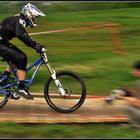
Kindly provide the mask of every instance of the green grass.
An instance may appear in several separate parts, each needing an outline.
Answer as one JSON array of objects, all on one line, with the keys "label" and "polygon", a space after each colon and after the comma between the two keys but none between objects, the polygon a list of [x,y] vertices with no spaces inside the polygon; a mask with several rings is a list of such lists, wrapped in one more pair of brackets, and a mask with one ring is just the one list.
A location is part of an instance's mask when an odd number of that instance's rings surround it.
[{"label": "green grass", "polygon": [[[97,23],[106,23],[106,21],[120,24],[120,30],[118,31],[120,39],[121,46],[124,50],[124,55],[114,54],[112,53],[113,43],[110,35],[110,30],[106,28],[105,30],[104,28],[97,30],[91,30],[70,31],[66,32],[49,34],[32,36],[32,38],[38,42],[47,46],[48,50],[48,57],[50,61],[55,65],[56,70],[71,70],[77,72],[85,80],[87,88],[88,94],[99,95],[108,95],[111,89],[124,85],[133,86],[136,79],[131,74],[131,66],[134,61],[139,58],[139,47],[140,43],[139,40],[140,36],[140,32],[139,23],[140,25],[139,10],[140,8],[122,8],[118,9],[114,9],[96,10],[91,11],[71,12],[57,12],[49,13],[46,17],[42,18],[38,21],[39,26],[31,30],[28,26],[27,30],[30,32],[46,31],[51,30],[56,30],[73,27],[78,27],[82,26],[93,25]],[[42,91],[43,86],[41,83],[45,83],[49,75],[48,71],[46,74],[46,68],[42,67],[31,88],[32,91]],[[31,48],[25,46],[22,42],[17,39],[12,40],[12,44],[13,43],[24,51],[25,51],[28,57],[28,65],[35,61],[39,55]],[[0,20],[9,15],[5,14],[1,14]],[[4,69],[6,65],[3,63],[1,68]],[[92,22],[92,24],[86,22]],[[100,83],[100,87],[98,86]]]},{"label": "green grass", "polygon": [[1,123],[0,126],[1,127],[0,132],[1,138],[138,138],[140,137],[140,133],[138,130],[131,127],[127,124],[121,124],[111,123],[103,124],[97,123],[99,124],[94,123],[88,124],[46,124],[19,124],[8,122],[6,123]]},{"label": "green grass", "polygon": [[[47,31],[52,30],[56,30],[73,27],[87,26],[92,24],[86,22],[106,23],[106,21],[120,24],[120,30],[118,31],[121,43],[121,46],[124,50],[124,55],[114,54],[112,52],[112,41],[110,37],[110,32],[108,29],[92,30],[71,31],[67,32],[32,36],[32,38],[38,42],[47,46],[48,50],[48,55],[51,65],[53,61],[56,69],[57,70],[71,70],[77,72],[84,80],[86,84],[87,88],[87,94],[98,95],[109,95],[111,90],[114,88],[122,86],[128,86],[135,87],[135,83],[136,79],[131,73],[132,65],[135,60],[140,59],[140,16],[139,14],[140,8],[122,8],[118,9],[110,9],[76,12],[55,12],[49,13],[45,18],[40,18],[38,27],[31,30],[30,28],[26,29],[30,32]],[[116,124],[57,124],[33,125],[23,125],[11,123],[1,123],[0,137],[36,137],[59,138],[128,138],[139,138],[140,134],[139,132],[130,127],[125,127],[124,125]],[[31,88],[31,91],[43,91],[44,84],[49,74],[43,66],[37,76]],[[15,39],[11,41],[13,43],[27,53],[28,57],[28,65],[32,63],[38,56],[38,54],[30,48],[25,46],[21,41]],[[7,64],[0,62],[0,68],[3,72]],[[13,14],[0,14],[0,21],[5,17]],[[27,77],[29,77],[30,73]]]}]

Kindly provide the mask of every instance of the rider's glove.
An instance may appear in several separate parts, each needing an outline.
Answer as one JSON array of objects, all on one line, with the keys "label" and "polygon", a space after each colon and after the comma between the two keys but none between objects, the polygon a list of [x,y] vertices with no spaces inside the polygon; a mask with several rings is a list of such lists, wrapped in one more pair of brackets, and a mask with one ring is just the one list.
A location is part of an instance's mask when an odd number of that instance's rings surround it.
[{"label": "rider's glove", "polygon": [[111,93],[115,95],[115,97],[119,99],[120,98],[123,96],[128,96],[130,93],[131,92],[124,88],[118,88],[111,91]]},{"label": "rider's glove", "polygon": [[35,49],[37,53],[41,53],[41,51],[44,46],[42,45],[36,44],[36,46],[34,46],[34,50]]}]

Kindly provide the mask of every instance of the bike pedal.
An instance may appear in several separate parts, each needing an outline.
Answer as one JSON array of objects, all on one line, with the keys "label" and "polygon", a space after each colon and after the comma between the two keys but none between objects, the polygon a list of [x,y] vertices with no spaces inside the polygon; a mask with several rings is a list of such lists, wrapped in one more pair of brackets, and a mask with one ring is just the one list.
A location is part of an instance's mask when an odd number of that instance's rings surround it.
[{"label": "bike pedal", "polygon": [[31,97],[29,98],[27,99],[29,100],[33,100],[35,98]]},{"label": "bike pedal", "polygon": [[33,100],[33,96],[29,94],[26,94],[25,96],[24,92],[19,92],[19,90],[17,89],[15,89],[15,93],[19,95],[18,96],[22,97],[29,100]]},{"label": "bike pedal", "polygon": [[20,96],[28,100],[33,100],[35,98],[31,95],[27,96],[22,96],[22,95]]},{"label": "bike pedal", "polygon": [[24,97],[22,98],[29,100],[33,100],[34,99],[33,96],[24,96],[20,95],[20,97]]}]

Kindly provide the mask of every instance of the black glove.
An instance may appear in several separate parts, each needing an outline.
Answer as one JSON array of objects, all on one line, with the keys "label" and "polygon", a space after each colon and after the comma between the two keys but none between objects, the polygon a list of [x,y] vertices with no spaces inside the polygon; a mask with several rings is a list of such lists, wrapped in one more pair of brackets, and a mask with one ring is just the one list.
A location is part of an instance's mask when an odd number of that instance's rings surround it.
[{"label": "black glove", "polygon": [[41,53],[41,51],[44,46],[42,45],[36,44],[38,45],[34,46],[34,50],[35,49],[37,53]]}]

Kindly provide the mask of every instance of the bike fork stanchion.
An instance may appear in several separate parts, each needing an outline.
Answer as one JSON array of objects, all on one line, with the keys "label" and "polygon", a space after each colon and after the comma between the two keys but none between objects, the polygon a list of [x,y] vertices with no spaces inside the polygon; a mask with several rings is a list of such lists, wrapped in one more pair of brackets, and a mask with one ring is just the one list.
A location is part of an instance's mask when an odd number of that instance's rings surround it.
[{"label": "bike fork stanchion", "polygon": [[59,92],[62,96],[65,96],[66,94],[66,92],[63,87],[59,80],[57,79],[56,75],[56,71],[53,69],[51,67],[49,63],[46,63],[46,65],[51,74],[51,76],[54,81]]},{"label": "bike fork stanchion", "polygon": [[62,96],[65,96],[66,94],[66,92],[62,86],[62,85],[58,79],[57,79],[56,75],[56,71],[53,69],[52,68],[49,63],[48,60],[47,56],[45,52],[47,50],[43,49],[42,51],[43,53],[41,55],[44,61],[44,62],[46,65],[48,69],[51,74],[51,76],[54,81],[59,92]]}]

